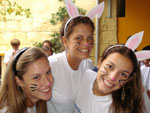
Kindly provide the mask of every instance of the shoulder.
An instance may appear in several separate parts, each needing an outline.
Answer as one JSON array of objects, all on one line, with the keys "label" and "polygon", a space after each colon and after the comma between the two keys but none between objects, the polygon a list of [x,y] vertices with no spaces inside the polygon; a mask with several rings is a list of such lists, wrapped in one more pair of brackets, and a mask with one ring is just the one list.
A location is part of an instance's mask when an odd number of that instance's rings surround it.
[{"label": "shoulder", "polygon": [[53,55],[48,57],[48,60],[54,62],[52,61],[57,61],[57,60],[62,58],[65,54],[65,52],[61,52],[63,53],[53,54]]},{"label": "shoulder", "polygon": [[97,72],[94,71],[90,69],[88,69],[84,72],[82,82],[86,81],[84,82],[90,82],[94,80],[95,80],[96,76],[97,76]]},{"label": "shoulder", "polygon": [[61,61],[65,59],[65,52],[61,52],[63,53],[53,54],[53,55],[48,57],[48,58],[50,65],[57,64],[58,63],[62,63],[58,61]]},{"label": "shoulder", "polygon": [[80,63],[87,69],[93,69],[94,67],[93,63],[91,59],[85,59]]}]

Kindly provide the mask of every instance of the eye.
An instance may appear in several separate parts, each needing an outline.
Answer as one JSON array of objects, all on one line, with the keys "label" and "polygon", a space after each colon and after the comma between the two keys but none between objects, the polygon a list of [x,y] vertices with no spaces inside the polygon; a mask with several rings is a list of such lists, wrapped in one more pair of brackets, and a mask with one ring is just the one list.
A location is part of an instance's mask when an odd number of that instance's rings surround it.
[{"label": "eye", "polygon": [[121,73],[121,75],[122,77],[127,78],[129,75],[125,73]]},{"label": "eye", "polygon": [[51,70],[50,70],[48,71],[47,71],[46,75],[51,75]]},{"label": "eye", "polygon": [[109,64],[107,64],[107,68],[111,70],[113,70],[113,66]]},{"label": "eye", "polygon": [[82,37],[76,37],[76,40],[80,41],[81,39],[82,41]]},{"label": "eye", "polygon": [[40,76],[36,76],[32,78],[35,80],[39,80],[40,78]]},{"label": "eye", "polygon": [[93,41],[93,37],[88,37],[88,40]]}]

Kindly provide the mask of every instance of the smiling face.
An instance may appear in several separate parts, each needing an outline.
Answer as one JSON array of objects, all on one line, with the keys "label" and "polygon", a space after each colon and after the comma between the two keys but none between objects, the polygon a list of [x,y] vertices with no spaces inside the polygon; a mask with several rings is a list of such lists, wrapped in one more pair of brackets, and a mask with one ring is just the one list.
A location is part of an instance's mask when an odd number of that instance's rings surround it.
[{"label": "smiling face", "polygon": [[93,90],[94,94],[101,96],[107,95],[112,93],[112,92],[117,90],[121,88],[121,86],[122,86],[127,83],[129,77],[133,70],[133,65],[129,58],[126,57],[118,53],[113,53],[111,54],[101,63],[96,80],[94,84]]},{"label": "smiling face", "polygon": [[27,71],[23,76],[23,80],[17,79],[16,78],[18,85],[19,83],[19,85],[23,90],[26,95],[27,95],[28,99],[29,99],[34,103],[36,103],[39,99],[44,100],[49,100],[51,97],[52,94],[51,90],[52,92],[53,80],[53,75],[52,77],[51,69],[49,65],[48,60],[44,58],[40,58],[29,66]]},{"label": "smiling face", "polygon": [[73,28],[73,32],[70,35],[68,39],[67,38],[63,38],[63,41],[66,48],[67,54],[69,57],[81,60],[89,57],[89,55],[93,47],[94,42],[93,35],[93,30],[90,25],[86,24],[83,24],[81,23],[77,25]]}]

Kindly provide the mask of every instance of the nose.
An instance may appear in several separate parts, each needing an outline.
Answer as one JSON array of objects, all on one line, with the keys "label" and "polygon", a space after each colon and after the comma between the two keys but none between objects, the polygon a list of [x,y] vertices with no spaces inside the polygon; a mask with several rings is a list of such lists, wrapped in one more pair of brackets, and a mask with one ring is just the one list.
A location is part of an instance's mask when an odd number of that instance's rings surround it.
[{"label": "nose", "polygon": [[86,39],[84,39],[82,43],[84,47],[85,46],[89,46],[89,41]]},{"label": "nose", "polygon": [[43,84],[46,84],[44,85],[50,87],[52,83],[50,82],[52,82],[50,77],[46,75],[45,76],[43,79]]},{"label": "nose", "polygon": [[118,76],[118,72],[116,71],[112,71],[109,76],[109,77],[112,81],[116,81]]}]

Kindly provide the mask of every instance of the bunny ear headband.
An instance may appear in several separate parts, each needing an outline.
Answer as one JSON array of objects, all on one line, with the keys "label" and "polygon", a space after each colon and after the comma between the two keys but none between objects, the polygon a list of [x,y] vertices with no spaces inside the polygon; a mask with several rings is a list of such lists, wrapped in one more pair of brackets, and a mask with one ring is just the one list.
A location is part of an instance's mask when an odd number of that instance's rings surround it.
[{"label": "bunny ear headband", "polygon": [[[125,45],[125,46],[131,49],[133,51],[138,47],[141,42],[143,37],[144,31],[137,33],[131,36],[127,41]],[[144,50],[136,52],[135,53],[135,54],[138,60],[140,61],[145,59],[149,59],[150,57],[150,51],[148,50]],[[111,46],[111,47],[107,49],[107,51],[112,48],[118,46],[124,46],[124,45],[113,45],[115,46]]]},{"label": "bunny ear headband", "polygon": [[97,15],[98,18],[100,18],[103,12],[104,8],[104,2],[102,2],[94,8],[86,15],[79,15],[78,9],[76,7],[72,1],[73,0],[65,0],[66,7],[70,18],[67,22],[64,29],[64,34],[66,34],[66,28],[69,22],[73,19],[79,16],[86,16],[90,18],[91,20]]}]

